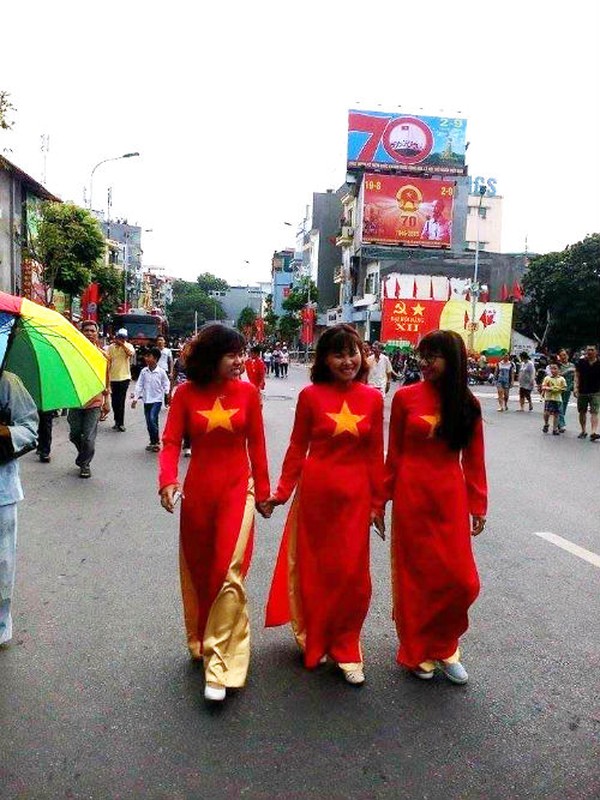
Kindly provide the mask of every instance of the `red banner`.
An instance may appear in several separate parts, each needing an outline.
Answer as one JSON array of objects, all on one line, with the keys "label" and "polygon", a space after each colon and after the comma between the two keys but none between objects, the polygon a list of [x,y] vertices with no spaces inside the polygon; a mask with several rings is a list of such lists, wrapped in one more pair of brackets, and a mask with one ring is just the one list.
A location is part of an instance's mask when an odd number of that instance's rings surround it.
[{"label": "red banner", "polygon": [[474,318],[472,318],[472,303],[463,301],[407,300],[383,299],[381,334],[381,341],[403,341],[416,346],[424,335],[434,330],[440,329],[457,331],[463,338],[465,344],[469,344],[470,334],[474,336],[474,350],[479,353],[489,348],[503,348],[510,351],[513,307],[511,303],[477,303]]},{"label": "red banner", "polygon": [[455,188],[454,182],[392,175],[364,174],[363,242],[390,245],[401,244],[417,247],[450,248],[452,239],[452,217]]},{"label": "red banner", "polygon": [[254,324],[255,330],[255,337],[257,342],[263,342],[265,338],[265,324],[263,318],[257,317]]},{"label": "red banner", "polygon": [[100,288],[98,283],[91,283],[85,290],[81,299],[81,316],[82,320],[92,320],[96,322],[98,321],[98,306],[100,298]]},{"label": "red banner", "polygon": [[301,318],[302,322],[300,338],[301,342],[306,345],[312,344],[314,339],[314,328],[316,317],[314,309],[306,306],[301,313]]}]

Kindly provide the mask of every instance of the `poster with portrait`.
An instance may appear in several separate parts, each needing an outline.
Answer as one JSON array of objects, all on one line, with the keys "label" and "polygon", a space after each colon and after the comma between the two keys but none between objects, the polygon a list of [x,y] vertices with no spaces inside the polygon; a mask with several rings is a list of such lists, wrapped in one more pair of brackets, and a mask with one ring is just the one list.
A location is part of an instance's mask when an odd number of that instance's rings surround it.
[{"label": "poster with portrait", "polygon": [[364,177],[363,190],[363,223],[362,240],[367,243],[416,247],[450,248],[452,243],[452,219],[455,189],[454,181],[428,179],[367,173]]}]

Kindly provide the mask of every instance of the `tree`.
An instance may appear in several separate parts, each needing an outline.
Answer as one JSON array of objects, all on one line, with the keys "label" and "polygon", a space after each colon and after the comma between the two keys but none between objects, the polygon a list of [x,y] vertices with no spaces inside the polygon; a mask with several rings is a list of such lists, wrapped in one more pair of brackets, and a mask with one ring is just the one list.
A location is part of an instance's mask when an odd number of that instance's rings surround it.
[{"label": "tree", "polygon": [[283,340],[291,342],[296,339],[301,323],[300,319],[296,313],[286,313],[279,318],[278,329],[279,335]]},{"label": "tree", "polygon": [[199,275],[196,280],[198,285],[203,292],[208,295],[212,292],[217,291],[225,291],[229,289],[229,285],[226,280],[213,275],[210,273],[206,272]]},{"label": "tree", "polygon": [[238,317],[236,325],[239,331],[243,333],[247,337],[251,335],[253,327],[257,317],[256,312],[252,308],[247,306],[242,309]]},{"label": "tree", "polygon": [[225,314],[220,302],[203,291],[197,283],[177,279],[173,284],[173,299],[168,308],[167,315],[171,331],[179,335],[186,335],[194,330],[196,318],[196,311],[198,325],[202,325],[208,321],[216,319],[220,320],[224,318]]},{"label": "tree", "polygon": [[10,130],[13,128],[14,122],[9,120],[9,113],[16,110],[10,99],[10,93],[4,90],[0,90],[0,130]]},{"label": "tree", "polygon": [[43,269],[43,279],[48,288],[48,302],[52,302],[54,291],[59,290],[73,296],[79,295],[92,280],[92,273],[104,256],[106,243],[98,221],[86,210],[72,204],[53,202],[44,202],[41,207],[41,217],[35,235],[29,235],[25,248],[26,254],[40,263]]},{"label": "tree", "polygon": [[112,265],[101,262],[98,262],[92,269],[92,282],[98,283],[100,287],[100,300],[98,308],[99,319],[103,320],[110,314],[114,313],[117,307],[123,300],[124,291],[123,282],[123,274]]},{"label": "tree", "polygon": [[600,234],[593,234],[582,241],[568,246],[564,251],[533,257],[522,282],[526,297],[522,307],[517,306],[516,327],[547,345],[552,350],[562,347],[577,348],[588,342],[599,342],[600,333]]},{"label": "tree", "polygon": [[265,327],[265,337],[268,339],[275,335],[279,318],[279,316],[273,312],[273,298],[272,294],[268,294],[265,300],[265,312],[263,316]]},{"label": "tree", "polygon": [[284,310],[292,312],[299,312],[309,302],[314,303],[318,301],[318,290],[314,282],[308,277],[303,277],[291,290],[287,298],[283,301],[282,306]]}]

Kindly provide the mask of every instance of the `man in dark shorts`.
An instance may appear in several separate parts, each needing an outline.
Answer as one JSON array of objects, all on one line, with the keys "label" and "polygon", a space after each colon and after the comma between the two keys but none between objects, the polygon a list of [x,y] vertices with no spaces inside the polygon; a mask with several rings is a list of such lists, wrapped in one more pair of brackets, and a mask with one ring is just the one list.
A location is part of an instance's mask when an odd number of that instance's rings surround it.
[{"label": "man in dark shorts", "polygon": [[598,356],[598,349],[596,345],[588,345],[585,349],[584,356],[577,362],[574,389],[574,393],[577,398],[577,406],[581,430],[578,438],[583,439],[587,438],[587,415],[588,409],[590,414],[591,430],[590,441],[595,442],[600,440],[600,436],[597,431],[598,427],[598,417],[600,410],[600,360]]}]

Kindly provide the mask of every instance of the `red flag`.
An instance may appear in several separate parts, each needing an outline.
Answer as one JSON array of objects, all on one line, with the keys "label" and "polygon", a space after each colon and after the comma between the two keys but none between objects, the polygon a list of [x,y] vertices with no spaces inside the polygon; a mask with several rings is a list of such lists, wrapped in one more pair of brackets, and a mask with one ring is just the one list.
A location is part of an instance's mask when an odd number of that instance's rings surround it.
[{"label": "red flag", "polygon": [[508,290],[506,284],[503,284],[501,290],[500,298],[501,302],[505,302],[508,298],[509,297]]},{"label": "red flag", "polygon": [[417,290],[416,277],[413,281],[413,290],[412,297],[415,298],[417,297]]},{"label": "red flag", "polygon": [[452,286],[449,280],[448,281],[448,295],[447,299],[450,300],[451,300],[452,296]]},{"label": "red flag", "polygon": [[464,316],[464,321],[463,326],[466,331],[468,326],[469,320],[469,316],[467,311],[465,309]]},{"label": "red flag", "polygon": [[520,301],[523,299],[523,295],[521,287],[519,283],[515,279],[512,289],[512,295],[515,301]]},{"label": "red flag", "polygon": [[301,342],[306,345],[312,344],[314,337],[314,329],[315,313],[313,309],[308,306],[301,311],[302,326],[301,331]]},{"label": "red flag", "polygon": [[81,304],[82,320],[92,320],[96,322],[98,321],[98,306],[100,298],[100,287],[98,283],[91,283],[85,290],[81,299]]},{"label": "red flag", "polygon": [[395,286],[395,299],[399,299],[401,295],[401,290],[400,285],[398,279],[396,279]]},{"label": "red flag", "polygon": [[433,291],[433,282],[431,278],[430,280],[429,299],[433,299],[434,296]]},{"label": "red flag", "polygon": [[484,303],[488,303],[490,299],[489,291],[487,287],[481,291],[480,296],[480,302]]},{"label": "red flag", "polygon": [[263,342],[265,338],[265,326],[263,318],[259,317],[255,321],[255,337],[258,342]]},{"label": "red flag", "polygon": [[465,301],[470,302],[471,300],[470,292],[468,289],[465,296]]}]

